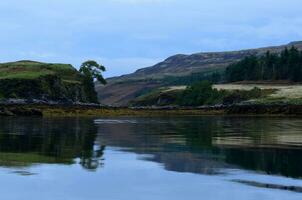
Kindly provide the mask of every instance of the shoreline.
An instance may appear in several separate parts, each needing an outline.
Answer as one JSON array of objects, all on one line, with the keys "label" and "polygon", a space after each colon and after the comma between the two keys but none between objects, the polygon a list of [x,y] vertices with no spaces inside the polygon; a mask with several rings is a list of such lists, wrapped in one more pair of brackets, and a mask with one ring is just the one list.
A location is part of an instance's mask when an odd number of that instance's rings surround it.
[{"label": "shoreline", "polygon": [[16,104],[4,105],[0,105],[0,116],[27,116],[50,117],[80,117],[113,116],[173,116],[204,116],[208,115],[215,116],[230,116],[234,115],[239,116],[302,116],[302,105],[286,104],[241,104],[227,106],[221,105],[213,106],[191,107],[178,107],[174,106],[158,107],[113,107],[82,105],[42,105],[38,104],[20,105]]}]

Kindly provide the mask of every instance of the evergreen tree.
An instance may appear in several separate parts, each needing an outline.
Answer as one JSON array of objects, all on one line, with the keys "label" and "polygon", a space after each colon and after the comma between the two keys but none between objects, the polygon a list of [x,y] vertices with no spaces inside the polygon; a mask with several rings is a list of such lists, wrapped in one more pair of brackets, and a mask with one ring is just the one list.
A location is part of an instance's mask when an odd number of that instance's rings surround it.
[{"label": "evergreen tree", "polygon": [[230,82],[248,80],[290,80],[295,82],[302,81],[302,52],[293,46],[290,50],[286,48],[279,54],[273,54],[268,51],[264,56],[259,57],[253,56],[249,56],[238,62],[228,66],[225,73],[226,80]]},{"label": "evergreen tree", "polygon": [[289,70],[289,76],[290,80],[295,81],[300,81],[301,79],[301,69],[300,60],[301,60],[300,56],[300,52],[294,47],[292,47],[289,52],[289,56],[288,63],[290,67]]}]

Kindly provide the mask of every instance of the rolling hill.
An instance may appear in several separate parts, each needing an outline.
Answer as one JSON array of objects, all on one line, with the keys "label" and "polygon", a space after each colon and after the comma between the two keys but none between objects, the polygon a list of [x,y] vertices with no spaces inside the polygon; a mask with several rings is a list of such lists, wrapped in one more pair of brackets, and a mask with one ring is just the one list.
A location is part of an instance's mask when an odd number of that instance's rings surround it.
[{"label": "rolling hill", "polygon": [[127,106],[131,100],[155,88],[174,85],[172,81],[168,81],[172,78],[177,79],[189,78],[197,74],[209,74],[223,71],[230,64],[238,61],[249,55],[253,55],[260,56],[269,51],[273,53],[280,53],[284,48],[294,46],[301,50],[302,50],[302,41],[300,42],[292,42],[286,45],[268,47],[255,49],[251,49],[238,51],[218,52],[198,53],[190,55],[186,55],[180,54],[172,56],[162,62],[150,67],[140,69],[131,74],[125,75],[118,77],[109,78],[106,86],[97,85],[98,96],[102,104],[117,106]]}]

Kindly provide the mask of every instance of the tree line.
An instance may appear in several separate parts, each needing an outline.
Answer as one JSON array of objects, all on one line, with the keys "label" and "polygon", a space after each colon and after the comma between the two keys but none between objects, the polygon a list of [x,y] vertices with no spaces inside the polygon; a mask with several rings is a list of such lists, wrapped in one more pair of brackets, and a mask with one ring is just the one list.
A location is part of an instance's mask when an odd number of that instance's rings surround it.
[{"label": "tree line", "polygon": [[285,48],[280,54],[272,53],[269,50],[265,55],[258,57],[253,55],[249,56],[238,62],[233,64],[229,65],[226,70],[225,77],[227,82],[243,81],[250,80],[289,80],[295,82],[302,81],[302,51],[300,51],[294,46],[289,49]]}]

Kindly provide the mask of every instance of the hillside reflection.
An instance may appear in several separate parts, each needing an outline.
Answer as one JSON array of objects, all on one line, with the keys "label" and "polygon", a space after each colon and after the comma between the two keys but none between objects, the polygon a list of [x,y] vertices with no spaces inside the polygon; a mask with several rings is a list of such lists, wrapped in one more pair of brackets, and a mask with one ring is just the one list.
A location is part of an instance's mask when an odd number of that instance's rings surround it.
[{"label": "hillside reflection", "polygon": [[136,119],[131,123],[121,119],[115,123],[105,121],[107,120],[96,121],[99,128],[99,135],[98,140],[105,145],[119,147],[140,154],[152,154],[141,159],[159,162],[168,170],[182,172],[188,172],[206,174],[217,174],[228,168],[239,168],[264,172],[268,174],[276,174],[291,177],[302,177],[302,120],[298,119],[272,118],[237,118],[233,117],[229,118],[217,117],[192,117],[190,118]]},{"label": "hillside reflection", "polygon": [[136,118],[102,119],[97,120],[89,119],[78,119],[74,118],[62,119],[16,118],[0,118],[0,166],[4,167],[21,168],[27,167],[37,164],[61,164],[65,165],[78,164],[87,170],[94,171],[106,164],[104,157],[112,154],[105,155],[107,149],[114,149],[120,152],[124,151],[137,153],[139,159],[160,163],[167,170],[179,172],[188,172],[202,174],[215,174],[224,173],[226,169],[244,169],[297,178],[302,177],[302,119],[270,118],[246,118],[224,117],[174,117],[172,118]]},{"label": "hillside reflection", "polygon": [[67,119],[54,119],[50,120],[37,118],[1,118],[0,123],[0,165],[7,167],[25,167],[34,164],[44,163],[51,164],[72,164],[76,162],[74,158],[78,158],[79,162],[85,169],[94,170],[101,166],[102,155],[105,148],[104,146],[99,147],[95,146],[96,129],[91,120]]}]

